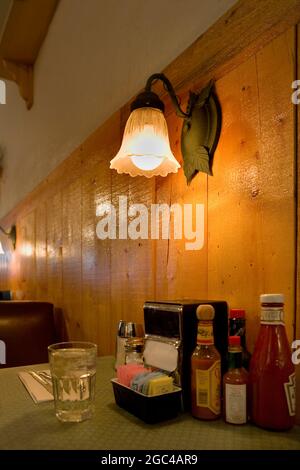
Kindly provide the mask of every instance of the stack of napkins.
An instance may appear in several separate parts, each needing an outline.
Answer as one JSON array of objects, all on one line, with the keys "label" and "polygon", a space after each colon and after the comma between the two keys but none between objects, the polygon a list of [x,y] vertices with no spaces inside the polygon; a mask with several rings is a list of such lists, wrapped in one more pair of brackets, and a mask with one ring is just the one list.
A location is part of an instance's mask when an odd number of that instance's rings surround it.
[{"label": "stack of napkins", "polygon": [[[29,373],[25,371],[23,371],[18,374],[20,379],[29,393],[35,403],[40,403],[49,401],[53,400],[53,394],[51,393]],[[48,373],[50,372],[48,371],[43,371]]]}]

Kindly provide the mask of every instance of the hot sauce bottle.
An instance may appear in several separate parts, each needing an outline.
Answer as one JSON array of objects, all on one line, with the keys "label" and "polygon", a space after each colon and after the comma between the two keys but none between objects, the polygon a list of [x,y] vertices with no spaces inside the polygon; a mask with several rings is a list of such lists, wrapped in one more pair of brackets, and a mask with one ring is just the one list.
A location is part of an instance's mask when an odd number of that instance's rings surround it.
[{"label": "hot sauce bottle", "polygon": [[200,419],[211,420],[219,418],[221,411],[221,399],[220,395],[221,389],[221,366],[220,355],[214,345],[213,324],[214,314],[215,316],[214,308],[210,305],[200,305],[197,309],[198,326],[197,345],[191,359],[191,398],[192,406],[191,411],[193,416]]},{"label": "hot sauce bottle", "polygon": [[250,364],[250,386],[251,412],[252,421],[257,425],[267,429],[278,430],[286,430],[290,428],[294,425],[295,415],[295,370],[291,358],[291,351],[285,330],[283,313],[284,301],[284,296],[281,294],[266,294],[260,296],[261,306],[261,324],[259,334],[255,345],[254,352]]},{"label": "hot sauce bottle", "polygon": [[228,363],[228,372],[224,375],[223,380],[224,413],[224,418],[226,422],[233,424],[246,424],[248,415],[247,406],[248,372],[242,367],[243,359],[243,351],[241,345],[241,336],[229,336]]},{"label": "hot sauce bottle", "polygon": [[240,336],[241,340],[242,354],[242,361],[243,367],[247,370],[249,370],[251,355],[247,350],[246,341],[246,325],[245,310],[241,309],[230,309],[229,318],[229,336]]}]

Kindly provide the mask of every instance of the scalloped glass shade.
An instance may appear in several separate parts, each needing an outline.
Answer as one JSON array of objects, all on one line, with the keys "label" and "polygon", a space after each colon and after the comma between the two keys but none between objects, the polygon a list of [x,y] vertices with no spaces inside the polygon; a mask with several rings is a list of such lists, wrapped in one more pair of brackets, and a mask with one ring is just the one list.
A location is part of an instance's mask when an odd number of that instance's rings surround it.
[{"label": "scalloped glass shade", "polygon": [[147,177],[158,176],[165,176],[169,173],[176,173],[180,167],[171,150],[169,141],[167,124],[162,111],[155,108],[146,107],[134,110],[130,115],[126,124],[122,144],[118,154],[110,161],[110,168],[117,170],[118,173],[126,173],[135,176],[142,175]]}]

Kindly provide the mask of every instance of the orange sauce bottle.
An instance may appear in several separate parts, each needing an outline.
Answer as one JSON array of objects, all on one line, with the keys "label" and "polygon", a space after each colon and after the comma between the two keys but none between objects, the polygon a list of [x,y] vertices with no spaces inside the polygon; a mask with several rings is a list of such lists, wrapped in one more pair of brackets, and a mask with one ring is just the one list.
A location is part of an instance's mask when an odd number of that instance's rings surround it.
[{"label": "orange sauce bottle", "polygon": [[220,417],[221,409],[221,366],[220,355],[214,345],[213,324],[214,314],[215,316],[214,308],[210,305],[200,305],[197,309],[198,326],[197,345],[191,359],[191,401],[192,405],[191,410],[192,415],[196,418],[207,420],[212,420]]}]

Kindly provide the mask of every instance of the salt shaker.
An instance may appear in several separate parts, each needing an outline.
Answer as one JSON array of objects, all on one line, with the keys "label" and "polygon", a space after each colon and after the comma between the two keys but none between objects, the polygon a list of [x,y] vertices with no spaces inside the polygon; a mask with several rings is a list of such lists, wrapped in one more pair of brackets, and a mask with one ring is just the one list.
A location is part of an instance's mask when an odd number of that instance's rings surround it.
[{"label": "salt shaker", "polygon": [[137,323],[124,321],[125,320],[120,320],[118,325],[118,329],[116,341],[115,364],[115,370],[120,365],[125,364],[125,346],[127,338],[133,338],[138,337],[140,338],[144,336],[144,329],[142,325]]},{"label": "salt shaker", "polygon": [[125,364],[133,363],[138,364],[142,364],[144,363],[143,358],[144,342],[144,338],[135,337],[137,338],[130,338],[126,339],[125,346]]}]

